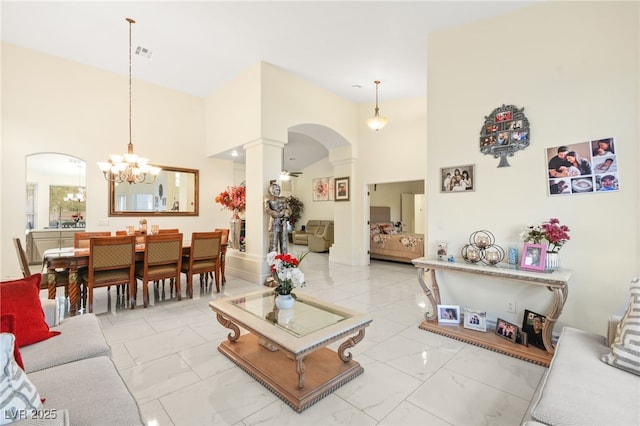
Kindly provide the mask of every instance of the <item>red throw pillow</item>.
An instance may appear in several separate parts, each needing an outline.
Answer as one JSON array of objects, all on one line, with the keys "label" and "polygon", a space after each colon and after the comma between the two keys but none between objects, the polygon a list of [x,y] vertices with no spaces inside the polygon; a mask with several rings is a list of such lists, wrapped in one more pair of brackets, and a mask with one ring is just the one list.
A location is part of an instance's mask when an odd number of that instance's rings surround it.
[{"label": "red throw pillow", "polygon": [[40,290],[41,274],[37,274],[18,280],[0,282],[0,311],[3,315],[10,314],[14,314],[14,325],[16,341],[16,346],[21,347],[41,341],[59,334],[61,332],[54,331],[50,331],[46,322],[39,295]]},{"label": "red throw pillow", "polygon": [[[0,333],[10,333],[15,335],[15,318],[13,314],[5,314],[0,316]],[[17,364],[24,370],[23,361],[17,344],[14,344],[14,358]]]}]

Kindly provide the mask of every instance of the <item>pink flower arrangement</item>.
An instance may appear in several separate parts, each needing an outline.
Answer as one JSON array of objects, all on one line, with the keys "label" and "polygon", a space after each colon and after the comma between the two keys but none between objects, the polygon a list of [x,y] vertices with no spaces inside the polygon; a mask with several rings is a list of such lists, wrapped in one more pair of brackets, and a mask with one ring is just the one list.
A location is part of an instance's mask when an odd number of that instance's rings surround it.
[{"label": "pink flower arrangement", "polygon": [[555,218],[551,218],[549,221],[537,226],[531,225],[527,226],[524,231],[520,234],[521,238],[526,242],[533,242],[539,245],[543,239],[549,242],[547,252],[558,253],[562,247],[570,238],[569,233],[570,229],[565,225],[560,225],[559,219]]},{"label": "pink flower arrangement", "polygon": [[239,186],[229,187],[224,191],[215,197],[215,202],[222,204],[224,208],[231,210],[235,212],[243,212],[246,207],[246,188],[241,185]]}]

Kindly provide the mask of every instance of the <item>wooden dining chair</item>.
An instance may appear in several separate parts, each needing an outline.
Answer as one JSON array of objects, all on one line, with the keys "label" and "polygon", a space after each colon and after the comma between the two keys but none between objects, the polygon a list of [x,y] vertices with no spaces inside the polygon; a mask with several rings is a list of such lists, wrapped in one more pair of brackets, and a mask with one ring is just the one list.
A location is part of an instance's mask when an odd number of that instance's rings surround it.
[{"label": "wooden dining chair", "polygon": [[135,236],[112,236],[108,237],[90,238],[90,248],[88,270],[81,275],[83,281],[87,287],[88,299],[87,312],[93,312],[94,289],[100,287],[106,287],[122,285],[129,285],[129,305],[133,304],[135,300],[135,262]]},{"label": "wooden dining chair", "polygon": [[178,300],[182,300],[181,291],[180,280],[182,261],[182,241],[183,235],[180,233],[168,233],[166,234],[150,235],[146,236],[145,243],[144,261],[136,263],[135,272],[135,277],[142,281],[143,291],[143,300],[144,308],[147,308],[149,303],[149,296],[148,285],[149,281],[153,281],[157,284],[159,280],[170,279],[175,280],[175,286]]},{"label": "wooden dining chair", "polygon": [[[139,230],[135,230],[133,234],[136,238],[136,243],[139,244],[143,244],[145,239],[146,234]],[[124,236],[128,235],[126,230],[118,230],[114,232],[116,236]]]},{"label": "wooden dining chair", "polygon": [[179,229],[177,228],[169,228],[163,229],[162,228],[158,229],[158,231],[159,234],[173,233],[179,233]]},{"label": "wooden dining chair", "polygon": [[214,272],[217,292],[220,292],[219,279],[220,257],[220,252],[222,232],[193,232],[191,238],[191,244],[188,256],[184,256],[182,262],[182,272],[187,275],[187,297],[193,298],[193,275],[199,274],[201,286],[204,284],[204,280],[209,272]]},{"label": "wooden dining chair", "polygon": [[230,229],[226,228],[222,229],[223,228],[216,228],[213,232],[222,232],[221,243],[220,268],[221,281],[223,286],[224,286],[226,282],[225,270],[226,260],[226,255]]},{"label": "wooden dining chair", "polygon": [[[32,275],[30,269],[28,258],[19,238],[13,238],[14,245],[23,277],[28,277]],[[69,284],[68,271],[64,270],[56,271],[55,277],[56,287],[65,287],[65,297],[68,297],[68,286]],[[43,273],[40,288],[43,289],[48,289],[48,273]]]},{"label": "wooden dining chair", "polygon": [[74,235],[74,248],[89,248],[89,241],[91,238],[100,237],[111,236],[111,231],[98,231],[96,232],[76,232]]}]

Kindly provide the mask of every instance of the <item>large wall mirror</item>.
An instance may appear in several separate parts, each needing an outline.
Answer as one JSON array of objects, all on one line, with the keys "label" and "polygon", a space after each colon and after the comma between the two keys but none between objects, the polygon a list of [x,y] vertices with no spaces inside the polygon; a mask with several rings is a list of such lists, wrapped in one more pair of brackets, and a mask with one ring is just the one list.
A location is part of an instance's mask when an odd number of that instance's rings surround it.
[{"label": "large wall mirror", "polygon": [[109,216],[197,216],[199,212],[199,171],[195,169],[189,169],[166,166],[157,166],[163,168],[155,182],[148,184],[134,184],[109,182]]},{"label": "large wall mirror", "polygon": [[32,230],[59,228],[84,228],[86,217],[86,199],[85,182],[86,164],[84,160],[70,155],[55,153],[38,153],[26,156],[26,190],[25,229]]}]

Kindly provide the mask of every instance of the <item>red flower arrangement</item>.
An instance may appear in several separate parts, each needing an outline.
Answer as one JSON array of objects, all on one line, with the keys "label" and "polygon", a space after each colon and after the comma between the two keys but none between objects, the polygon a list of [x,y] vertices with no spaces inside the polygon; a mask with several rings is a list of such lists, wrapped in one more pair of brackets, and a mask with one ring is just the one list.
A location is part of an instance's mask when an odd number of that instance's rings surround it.
[{"label": "red flower arrangement", "polygon": [[235,212],[243,212],[246,207],[246,188],[242,185],[240,186],[228,187],[225,191],[221,192],[218,196],[215,197],[215,202],[222,204],[224,208],[231,210]]}]

